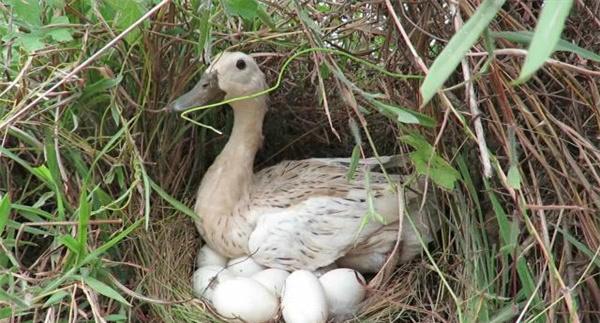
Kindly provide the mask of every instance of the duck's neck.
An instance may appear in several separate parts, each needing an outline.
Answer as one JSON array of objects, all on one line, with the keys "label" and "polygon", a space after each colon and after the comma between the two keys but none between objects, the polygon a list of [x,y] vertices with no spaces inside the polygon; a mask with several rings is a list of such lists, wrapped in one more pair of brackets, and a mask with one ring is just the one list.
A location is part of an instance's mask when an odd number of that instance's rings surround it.
[{"label": "duck's neck", "polygon": [[[230,137],[226,145],[213,164],[223,163],[230,164],[231,168],[226,171],[230,174],[236,174],[236,170],[240,170],[243,175],[247,173],[252,174],[255,155],[262,143],[263,138],[262,131],[264,117],[267,110],[266,102],[263,97],[235,102],[231,104],[234,112],[234,123]],[[247,178],[232,178],[233,181],[238,181]]]},{"label": "duck's neck", "polygon": [[196,206],[197,211],[204,221],[210,221],[210,217],[220,217],[230,215],[238,202],[247,195],[252,181],[254,157],[262,142],[262,130],[263,120],[267,109],[265,96],[251,99],[231,103],[234,113],[234,123],[231,135],[225,147],[205,174],[198,192]]}]

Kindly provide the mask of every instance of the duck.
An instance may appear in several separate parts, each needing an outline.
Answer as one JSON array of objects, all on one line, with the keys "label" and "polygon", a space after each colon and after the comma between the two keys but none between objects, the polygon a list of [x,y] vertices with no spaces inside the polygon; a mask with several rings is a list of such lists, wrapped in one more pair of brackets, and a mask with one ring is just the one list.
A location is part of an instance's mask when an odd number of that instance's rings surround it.
[{"label": "duck", "polygon": [[[263,125],[268,106],[268,95],[252,95],[265,92],[267,85],[265,75],[253,57],[245,53],[225,51],[217,55],[191,90],[168,103],[165,109],[172,112],[182,112],[191,108],[236,98],[245,97],[228,103],[233,111],[233,128],[225,146],[205,173],[197,191],[194,210],[198,217],[194,224],[205,243],[221,255],[230,258],[248,256],[262,266],[290,271],[303,270],[314,271],[327,266],[335,265],[365,273],[375,273],[381,269],[396,243],[401,218],[397,185],[408,181],[408,174],[386,174],[381,165],[394,161],[396,155],[362,159],[353,179],[349,180],[347,175],[351,167],[351,158],[313,158],[301,160],[288,160],[254,172],[254,159],[263,142]],[[400,262],[407,262],[422,251],[422,243],[430,242],[436,227],[435,206],[426,190],[425,180],[419,179],[404,190],[405,211],[400,242]],[[379,217],[365,219],[373,209]],[[412,224],[404,218],[411,216]],[[423,197],[428,195],[426,202],[422,203]]]}]

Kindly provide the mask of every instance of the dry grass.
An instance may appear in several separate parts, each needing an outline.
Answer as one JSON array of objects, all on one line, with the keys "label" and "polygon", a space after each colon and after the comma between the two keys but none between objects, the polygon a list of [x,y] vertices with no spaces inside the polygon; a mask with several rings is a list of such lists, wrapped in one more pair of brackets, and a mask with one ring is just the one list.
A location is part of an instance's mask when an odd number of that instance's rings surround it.
[{"label": "dry grass", "polygon": [[[191,206],[197,184],[227,138],[185,122],[177,116],[154,112],[189,87],[203,67],[200,53],[231,49],[255,53],[272,84],[286,58],[301,48],[329,46],[340,49],[390,70],[410,74],[422,74],[392,19],[384,1],[333,2],[327,11],[318,0],[299,5],[262,1],[277,26],[274,30],[224,14],[221,5],[213,6],[211,40],[199,48],[201,21],[188,1],[169,3],[143,25],[139,40],[121,41],[70,80],[63,75],[112,39],[121,29],[78,0],[60,10],[71,17],[74,42],[52,45],[28,58],[15,42],[3,42],[5,71],[0,84],[1,104],[0,192],[9,196],[13,206],[6,231],[0,233],[0,286],[0,304],[11,305],[0,311],[17,322],[64,320],[130,320],[146,322],[193,322],[217,320],[201,301],[192,298],[189,281],[199,240],[191,218],[151,188],[150,180],[185,204]],[[341,94],[348,84],[318,66],[338,67],[350,83],[365,91],[384,94],[387,102],[424,113],[438,120],[435,129],[400,124],[376,112],[357,94],[358,105],[366,108],[365,121],[374,145],[364,144],[367,154],[405,153],[410,150],[396,139],[411,131],[420,131],[461,174],[461,181],[453,191],[438,190],[446,213],[446,224],[430,247],[430,254],[398,268],[385,287],[374,291],[356,321],[569,321],[594,322],[600,320],[600,281],[598,277],[600,241],[600,64],[571,53],[556,53],[553,58],[570,65],[548,64],[527,83],[513,86],[523,60],[516,44],[498,38],[496,56],[486,65],[487,54],[482,41],[473,47],[467,60],[481,115],[472,116],[460,67],[446,83],[450,105],[438,100],[419,108],[418,80],[398,80],[324,51],[299,58],[288,67],[282,86],[273,94],[265,128],[266,143],[256,162],[259,168],[287,159],[350,155],[355,142],[348,128],[348,118],[359,118]],[[429,66],[455,30],[445,1],[404,2],[395,10],[419,57]],[[593,0],[577,0],[562,37],[593,52],[600,53],[600,6]],[[532,30],[542,1],[509,1],[489,28],[493,31]],[[485,179],[476,141],[469,135],[476,119],[481,120],[495,176]],[[214,109],[204,113],[202,121],[226,132],[231,126],[231,113],[226,109]],[[125,306],[85,277],[101,280],[132,304]],[[81,237],[82,200],[88,200],[91,214],[89,230]],[[466,21],[479,1],[460,1],[460,13]],[[27,105],[60,79],[65,83],[32,107]],[[79,256],[65,241],[65,235],[86,241]],[[512,164],[520,175],[520,190],[506,177]],[[299,18],[303,10],[319,28]],[[51,295],[63,295],[55,303],[44,305]],[[93,253],[109,243],[116,244],[104,253]],[[7,22],[10,15],[8,7],[0,5]],[[119,83],[109,84],[116,76],[123,77]],[[137,224],[131,234],[123,230]],[[340,138],[331,130],[328,117]]]}]

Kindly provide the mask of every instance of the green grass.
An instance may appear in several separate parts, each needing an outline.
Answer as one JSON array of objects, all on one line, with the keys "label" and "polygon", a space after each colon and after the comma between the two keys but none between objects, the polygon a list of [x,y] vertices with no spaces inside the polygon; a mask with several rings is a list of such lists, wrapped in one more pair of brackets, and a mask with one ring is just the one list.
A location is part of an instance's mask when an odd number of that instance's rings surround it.
[{"label": "green grass", "polygon": [[[569,7],[494,1],[461,1],[458,9],[466,23],[461,31],[455,30],[447,8],[428,2],[405,2],[392,13],[385,4],[357,1],[350,3],[301,2],[175,1],[29,1],[10,0],[0,4],[1,68],[0,91],[0,319],[14,318],[23,322],[37,322],[49,316],[68,322],[88,320],[192,322],[219,321],[209,307],[191,295],[190,280],[199,239],[194,226],[193,198],[200,178],[224,144],[231,126],[231,114],[226,108],[187,113],[189,120],[159,111],[198,78],[207,57],[226,49],[255,53],[273,88],[265,128],[266,143],[256,162],[263,167],[287,159],[408,154],[413,164],[406,171],[429,179],[445,222],[426,255],[399,267],[384,285],[373,291],[355,321],[435,321],[489,322],[598,321],[600,258],[600,142],[598,138],[599,45],[593,32],[599,28],[593,0],[574,2],[563,29],[550,18],[553,9],[565,16]],[[420,69],[392,17],[397,15],[417,54],[431,70],[427,75]],[[119,39],[119,35],[156,6],[156,12]],[[541,32],[549,33],[555,45],[539,45]],[[469,101],[467,84],[473,84],[475,101]],[[196,124],[203,123],[223,132],[223,136]],[[484,164],[489,162],[493,177],[485,177]],[[519,51],[522,45],[530,47],[525,60]],[[523,72],[529,81],[515,85]],[[488,160],[481,160],[483,146],[489,154]],[[482,124],[483,137],[478,137],[477,122]],[[474,103],[482,115],[472,116]],[[562,63],[543,64],[549,57]]]}]

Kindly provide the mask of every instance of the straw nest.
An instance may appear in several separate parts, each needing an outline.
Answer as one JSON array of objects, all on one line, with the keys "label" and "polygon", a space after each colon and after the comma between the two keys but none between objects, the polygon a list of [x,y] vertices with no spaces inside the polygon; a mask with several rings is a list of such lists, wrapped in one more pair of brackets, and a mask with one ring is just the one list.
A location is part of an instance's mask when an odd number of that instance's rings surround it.
[{"label": "straw nest", "polygon": [[[513,86],[523,62],[522,45],[498,37],[496,57],[487,64],[483,40],[474,47],[467,59],[481,115],[472,116],[460,67],[446,83],[450,109],[437,98],[420,109],[419,79],[402,80],[387,76],[371,68],[327,52],[311,53],[290,63],[281,85],[271,96],[265,128],[265,144],[257,159],[257,169],[285,159],[350,156],[356,142],[348,123],[351,118],[361,125],[352,104],[362,109],[372,145],[362,130],[363,146],[367,155],[407,153],[412,149],[397,138],[410,132],[421,133],[442,157],[456,169],[462,178],[453,189],[437,189],[446,222],[426,255],[400,267],[372,293],[355,321],[512,321],[518,318],[599,320],[600,294],[597,252],[600,245],[600,91],[600,64],[569,52],[558,52],[529,83]],[[392,14],[385,1],[313,1],[282,3],[260,2],[277,27],[269,30],[258,17],[249,22],[225,13],[220,3],[212,8],[210,37],[200,49],[202,15],[188,2],[163,6],[142,29],[136,44],[122,42],[48,99],[10,122],[13,128],[3,137],[3,145],[24,163],[2,152],[1,189],[9,193],[12,200],[33,205],[44,193],[42,180],[23,165],[43,165],[52,146],[63,156],[58,167],[67,217],[62,220],[78,222],[81,191],[88,191],[92,210],[110,205],[91,220],[108,220],[108,224],[92,225],[87,232],[87,250],[96,250],[132,223],[146,217],[149,227],[138,226],[109,251],[82,265],[132,304],[126,307],[82,279],[58,280],[75,262],[68,248],[52,239],[60,235],[77,235],[76,226],[13,213],[10,218],[33,229],[40,227],[53,234],[23,229],[17,246],[4,245],[21,265],[12,271],[11,281],[26,281],[37,289],[5,282],[8,292],[32,296],[54,283],[72,295],[50,306],[35,305],[21,317],[97,318],[111,314],[137,321],[200,322],[220,320],[204,303],[192,297],[190,280],[200,240],[191,219],[153,185],[190,207],[203,173],[224,145],[231,125],[231,112],[225,108],[192,114],[195,118],[225,132],[222,136],[157,110],[196,81],[204,65],[203,53],[227,50],[253,52],[273,85],[285,59],[301,48],[318,47],[338,48],[394,72],[423,75],[392,16],[396,15],[419,57],[429,66],[456,30],[449,1],[401,2]],[[41,82],[63,62],[78,62],[79,49],[51,50],[35,55],[18,82],[6,99],[19,108],[45,90]],[[600,6],[593,0],[577,0],[562,37],[588,50],[600,53]],[[400,124],[378,112],[358,95],[347,95],[348,84],[325,65],[336,66],[348,81],[364,91],[383,94],[386,102],[436,118],[435,128]],[[532,30],[542,2],[508,1],[490,26],[491,31]],[[90,53],[115,37],[116,25],[82,23],[72,26]],[[477,120],[481,121],[495,176],[485,181],[477,140],[468,135]],[[106,99],[85,97],[85,92],[94,81],[114,79],[116,74],[124,77],[119,84],[103,88]],[[459,14],[467,21],[480,1],[459,1]],[[37,205],[54,215],[58,206],[48,197]],[[519,189],[507,174],[512,165],[517,168]],[[89,14],[81,8],[68,7],[64,12]]]}]

